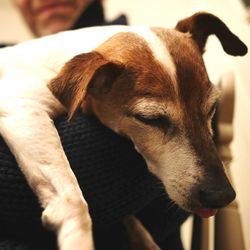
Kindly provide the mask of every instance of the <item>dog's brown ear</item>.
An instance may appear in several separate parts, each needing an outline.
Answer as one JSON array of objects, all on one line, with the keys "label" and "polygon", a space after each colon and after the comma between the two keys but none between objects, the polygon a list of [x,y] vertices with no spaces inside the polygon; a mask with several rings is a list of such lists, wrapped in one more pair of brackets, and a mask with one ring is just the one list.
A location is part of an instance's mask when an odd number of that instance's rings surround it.
[{"label": "dog's brown ear", "polygon": [[109,61],[97,52],[91,52],[89,53],[81,54],[76,56],[66,63],[62,69],[56,77],[52,79],[48,86],[53,94],[66,108],[68,112],[69,120],[73,117],[75,113],[82,103],[87,94],[90,93],[97,96],[102,92],[108,91],[112,84],[115,79],[120,73],[123,67],[123,66]]},{"label": "dog's brown ear", "polygon": [[203,12],[198,12],[190,17],[179,21],[176,27],[177,30],[183,32],[189,32],[197,44],[202,54],[204,51],[204,49],[208,36],[212,34],[216,35],[220,41],[225,52],[231,55],[238,56],[236,55],[242,56],[246,54],[248,49],[246,45],[235,35],[231,32],[225,24],[217,17],[209,13]]}]

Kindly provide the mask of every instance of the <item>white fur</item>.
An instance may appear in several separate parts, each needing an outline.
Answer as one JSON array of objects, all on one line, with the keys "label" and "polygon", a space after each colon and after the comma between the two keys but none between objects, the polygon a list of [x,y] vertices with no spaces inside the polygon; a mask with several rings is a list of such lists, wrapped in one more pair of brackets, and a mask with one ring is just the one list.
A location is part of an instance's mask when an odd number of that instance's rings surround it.
[{"label": "white fur", "polygon": [[[155,164],[146,158],[147,164],[151,172],[160,177],[171,199],[179,204],[185,204],[187,197],[183,196],[184,192],[186,196],[190,194],[186,190],[190,190],[197,185],[197,181],[202,177],[201,171],[197,166],[197,158],[195,153],[186,138],[183,137],[176,140],[176,138],[171,140],[166,144],[163,145],[161,144],[158,145],[158,162],[157,166],[153,165]],[[188,210],[188,207],[183,207],[183,209]],[[183,182],[176,182],[181,179]],[[188,197],[192,200],[192,197]]]}]

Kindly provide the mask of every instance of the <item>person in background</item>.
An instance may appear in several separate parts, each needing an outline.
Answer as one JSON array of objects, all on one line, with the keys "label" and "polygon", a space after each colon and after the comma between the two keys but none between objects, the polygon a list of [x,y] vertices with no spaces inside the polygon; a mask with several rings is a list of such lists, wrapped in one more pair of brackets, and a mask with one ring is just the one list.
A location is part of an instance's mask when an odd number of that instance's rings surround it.
[{"label": "person in background", "polygon": [[[109,22],[105,20],[104,9],[103,4],[103,0],[13,0],[15,5],[22,15],[25,22],[35,37],[40,37],[56,33],[62,31],[76,29],[86,27],[102,25],[114,25],[116,24],[127,25],[127,19],[125,15],[121,15],[113,21]],[[2,44],[0,47],[7,46]]]},{"label": "person in background", "polygon": [[126,25],[127,23],[126,17],[123,15],[120,16],[112,22],[108,22],[105,20],[104,11],[102,0],[14,0],[16,6],[20,11],[25,21],[32,32],[36,37],[40,37],[46,35],[57,33],[57,32],[85,27],[101,25],[118,24],[122,24]]},{"label": "person in background", "polygon": [[[114,20],[110,21],[106,21],[105,17],[103,4],[103,0],[13,0],[15,5],[22,15],[25,22],[35,37],[40,37],[56,33],[62,31],[76,29],[86,27],[102,25],[128,25],[127,19],[125,15],[120,15]],[[2,48],[13,44],[0,43],[0,48]]]}]

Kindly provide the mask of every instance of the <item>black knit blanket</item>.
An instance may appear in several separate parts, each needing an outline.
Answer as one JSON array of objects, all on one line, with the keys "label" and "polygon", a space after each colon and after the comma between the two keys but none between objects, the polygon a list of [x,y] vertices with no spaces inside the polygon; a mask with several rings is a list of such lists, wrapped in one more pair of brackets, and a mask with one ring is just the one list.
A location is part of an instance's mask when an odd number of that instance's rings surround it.
[{"label": "black knit blanket", "polygon": [[[125,230],[121,222],[124,217],[130,214],[135,214],[142,221],[162,247],[162,249],[182,249],[179,237],[179,228],[182,222],[187,218],[188,214],[173,205],[164,192],[161,182],[149,173],[143,159],[135,150],[131,142],[117,135],[92,118],[82,114],[78,114],[72,123],[68,123],[66,117],[60,117],[55,123],[61,138],[64,149],[81,188],[89,206],[94,228],[94,233],[96,248],[102,250],[126,250],[130,248]],[[37,199],[27,184],[23,175],[19,169],[14,158],[2,139],[0,137],[0,250],[23,250],[56,249],[55,236],[43,229],[40,222],[41,209]],[[166,248],[172,245],[172,248]]]}]

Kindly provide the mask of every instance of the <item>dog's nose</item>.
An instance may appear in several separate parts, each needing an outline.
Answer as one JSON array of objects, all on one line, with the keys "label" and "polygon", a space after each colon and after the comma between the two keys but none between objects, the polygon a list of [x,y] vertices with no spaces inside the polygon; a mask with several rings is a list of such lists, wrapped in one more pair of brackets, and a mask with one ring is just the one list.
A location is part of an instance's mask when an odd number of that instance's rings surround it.
[{"label": "dog's nose", "polygon": [[227,205],[235,199],[236,195],[236,194],[233,188],[231,187],[227,187],[226,189],[208,190],[200,190],[199,193],[199,200],[202,205],[203,206],[207,208],[221,208]]}]

